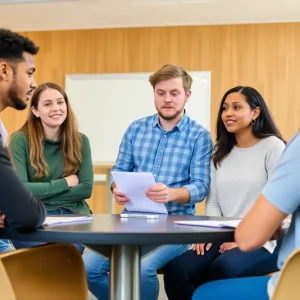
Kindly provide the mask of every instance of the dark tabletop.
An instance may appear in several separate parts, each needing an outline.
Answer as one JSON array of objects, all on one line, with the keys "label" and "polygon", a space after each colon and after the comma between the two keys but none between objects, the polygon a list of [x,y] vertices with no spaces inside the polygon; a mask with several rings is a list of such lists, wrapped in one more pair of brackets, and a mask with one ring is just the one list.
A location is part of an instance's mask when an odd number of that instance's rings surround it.
[{"label": "dark tabletop", "polygon": [[[104,214],[95,214],[92,221],[83,223],[48,226],[43,227],[32,233],[21,233],[9,228],[0,229],[0,238],[15,240],[49,242],[57,242],[78,243],[87,245],[91,244],[106,245],[131,244],[140,245],[184,244],[188,244],[200,242],[227,242],[234,241],[234,229],[227,229],[180,225],[174,223],[175,220],[223,220],[226,218],[198,216],[166,216],[162,215],[157,219],[142,219],[130,218],[126,219],[122,218],[118,215]],[[61,216],[66,218],[66,215]]]}]

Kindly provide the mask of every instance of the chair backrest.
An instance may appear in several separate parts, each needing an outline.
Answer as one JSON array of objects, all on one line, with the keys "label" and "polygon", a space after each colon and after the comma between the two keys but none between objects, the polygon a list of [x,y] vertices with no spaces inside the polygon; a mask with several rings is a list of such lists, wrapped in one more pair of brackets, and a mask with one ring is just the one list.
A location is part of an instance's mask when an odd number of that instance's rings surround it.
[{"label": "chair backrest", "polygon": [[289,257],[285,263],[280,273],[273,295],[271,299],[274,300],[300,300],[299,274],[300,276],[300,248],[294,251]]},{"label": "chair backrest", "polygon": [[65,244],[54,244],[43,246],[17,250],[0,255],[0,298],[7,300],[73,300],[88,300],[88,291],[84,267],[80,253],[73,245]]}]

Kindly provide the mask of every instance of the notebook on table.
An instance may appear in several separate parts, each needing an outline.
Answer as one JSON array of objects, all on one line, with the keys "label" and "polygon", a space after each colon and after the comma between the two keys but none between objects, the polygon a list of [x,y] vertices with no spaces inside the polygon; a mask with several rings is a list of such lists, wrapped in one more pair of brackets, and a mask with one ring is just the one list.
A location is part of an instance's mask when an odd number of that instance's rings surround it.
[{"label": "notebook on table", "polygon": [[87,216],[69,217],[59,217],[47,216],[43,224],[44,226],[48,226],[62,224],[76,223],[87,222],[92,220],[92,218],[91,216]]}]

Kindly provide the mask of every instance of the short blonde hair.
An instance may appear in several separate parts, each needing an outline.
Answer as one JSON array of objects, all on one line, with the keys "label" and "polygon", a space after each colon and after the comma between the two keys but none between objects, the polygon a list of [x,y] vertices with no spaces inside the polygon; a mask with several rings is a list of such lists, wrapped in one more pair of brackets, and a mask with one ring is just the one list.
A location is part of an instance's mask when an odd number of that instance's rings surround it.
[{"label": "short blonde hair", "polygon": [[154,90],[156,85],[156,84],[162,81],[171,79],[176,78],[182,78],[183,82],[183,87],[185,91],[186,92],[190,90],[193,82],[192,78],[182,67],[170,64],[167,64],[154,73],[149,77],[149,81],[153,88]]}]

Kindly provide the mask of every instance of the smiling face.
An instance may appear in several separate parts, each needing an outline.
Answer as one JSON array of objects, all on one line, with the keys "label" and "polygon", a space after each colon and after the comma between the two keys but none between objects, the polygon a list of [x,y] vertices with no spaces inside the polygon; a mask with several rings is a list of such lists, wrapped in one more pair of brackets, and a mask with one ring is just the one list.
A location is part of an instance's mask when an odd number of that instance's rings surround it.
[{"label": "smiling face", "polygon": [[186,92],[185,91],[183,86],[183,82],[182,78],[174,78],[172,79],[166,80],[158,82],[155,86],[154,93],[154,99],[156,108],[160,117],[165,120],[169,121],[176,120],[180,120],[184,113],[184,109],[185,105],[189,98],[191,93],[190,91]]},{"label": "smiling face", "polygon": [[252,110],[245,97],[245,96],[237,92],[235,92],[228,95],[225,100],[223,104],[223,111],[221,117],[224,125],[227,131],[236,134],[241,132],[245,130],[252,130],[251,124],[252,120],[255,120],[259,115],[260,111],[259,107]]},{"label": "smiling face", "polygon": [[31,109],[34,115],[40,119],[44,127],[51,128],[59,128],[67,118],[67,104],[63,96],[57,89],[46,88],[40,95],[37,107],[36,109],[34,106]]}]

